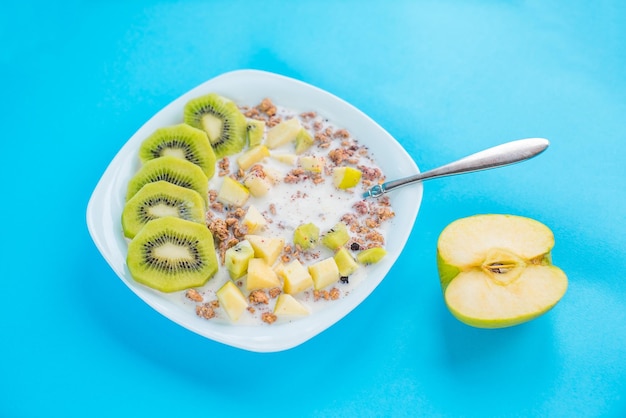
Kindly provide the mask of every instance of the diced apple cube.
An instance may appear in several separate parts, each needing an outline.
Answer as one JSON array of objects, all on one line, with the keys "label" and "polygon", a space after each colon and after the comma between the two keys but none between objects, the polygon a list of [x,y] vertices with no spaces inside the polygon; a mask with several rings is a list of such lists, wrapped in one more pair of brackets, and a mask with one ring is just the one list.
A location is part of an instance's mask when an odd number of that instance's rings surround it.
[{"label": "diced apple cube", "polygon": [[215,293],[221,306],[227,313],[231,320],[237,321],[248,306],[248,303],[244,295],[234,282],[229,280]]},{"label": "diced apple cube", "polygon": [[333,183],[337,188],[342,189],[346,189],[354,187],[358,184],[362,176],[362,172],[358,169],[351,167],[337,167],[333,169]]},{"label": "diced apple cube", "polygon": [[273,265],[282,251],[284,246],[284,239],[280,238],[268,237],[253,234],[245,235],[245,239],[249,241],[253,248],[255,253],[255,257],[264,259],[269,266]]},{"label": "diced apple cube", "polygon": [[339,271],[336,263],[333,257],[330,257],[317,262],[309,266],[308,269],[313,281],[315,290],[320,290],[338,281],[340,277]]},{"label": "diced apple cube", "polygon": [[315,173],[321,173],[323,169],[325,162],[324,157],[320,156],[313,156],[308,155],[300,157],[299,162],[300,166],[305,170]]},{"label": "diced apple cube", "polygon": [[307,268],[303,266],[299,260],[295,259],[286,265],[283,265],[281,269],[277,269],[278,274],[283,280],[283,292],[290,294],[296,294],[313,286],[313,280]]},{"label": "diced apple cube", "polygon": [[263,215],[259,211],[256,207],[251,205],[248,209],[242,221],[243,225],[246,226],[249,233],[254,233],[261,230],[265,228],[267,224],[267,221]]},{"label": "diced apple cube", "polygon": [[228,206],[232,206],[239,207],[243,206],[249,197],[250,193],[242,184],[232,178],[227,176],[228,177],[224,177],[223,182],[217,195],[217,201],[218,201]]},{"label": "diced apple cube", "polygon": [[284,272],[285,264],[280,261],[273,266],[274,273],[275,272],[281,278]]},{"label": "diced apple cube", "polygon": [[292,296],[288,294],[282,294],[278,296],[275,306],[274,313],[278,316],[300,316],[309,314],[309,310]]},{"label": "diced apple cube", "polygon": [[252,258],[248,264],[248,271],[246,283],[246,290],[267,289],[281,286],[280,280],[279,280],[277,275],[271,267],[263,259],[257,258]]},{"label": "diced apple cube", "polygon": [[298,119],[293,117],[292,119],[286,120],[276,125],[268,130],[265,143],[269,149],[273,149],[286,144],[295,140],[302,127]]},{"label": "diced apple cube", "polygon": [[248,150],[242,154],[237,158],[237,162],[240,168],[245,171],[253,165],[261,161],[270,155],[268,148],[264,145],[258,145]]},{"label": "diced apple cube", "polygon": [[272,187],[272,182],[270,178],[261,170],[256,170],[249,173],[243,180],[244,184],[251,194],[256,197],[261,197],[267,194]]}]

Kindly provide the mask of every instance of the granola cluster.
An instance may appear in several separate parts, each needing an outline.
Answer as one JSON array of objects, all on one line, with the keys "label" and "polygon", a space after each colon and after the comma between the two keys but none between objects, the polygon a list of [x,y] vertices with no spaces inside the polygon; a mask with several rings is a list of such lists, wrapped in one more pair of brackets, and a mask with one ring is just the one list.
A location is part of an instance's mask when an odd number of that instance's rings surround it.
[{"label": "granola cluster", "polygon": [[[242,224],[241,220],[245,215],[245,210],[241,208],[236,208],[232,210],[226,211],[224,207],[221,203],[215,201],[217,194],[214,190],[210,190],[209,195],[212,211],[207,212],[207,226],[213,235],[221,264],[224,265],[225,255],[226,251],[241,241],[248,232],[246,226]],[[216,213],[223,215],[223,217],[218,217]]]},{"label": "granola cluster", "polygon": [[370,248],[383,246],[385,244],[383,235],[378,229],[384,222],[396,216],[390,205],[389,197],[383,196],[378,199],[371,201],[359,201],[353,205],[354,212],[343,215],[341,219],[348,227],[354,238],[350,245],[353,251],[364,250]]},{"label": "granola cluster", "polygon": [[200,304],[196,306],[196,314],[200,317],[206,319],[211,319],[217,317],[216,310],[219,306],[219,300],[213,300],[213,301],[205,303]]},{"label": "granola cluster", "polygon": [[[241,107],[242,112],[247,118],[261,120],[270,128],[290,118],[298,117],[302,125],[313,136],[313,145],[307,154],[321,156],[322,168],[317,172],[297,166],[285,171],[279,182],[295,186],[288,199],[292,202],[309,198],[303,186],[316,187],[331,179],[335,167],[352,166],[361,172],[360,184],[363,190],[384,182],[385,178],[381,170],[373,163],[367,147],[360,145],[347,129],[335,127],[312,110],[295,115],[283,112],[267,97],[254,107]],[[395,216],[388,197],[384,196],[370,201],[358,200],[352,207],[346,208],[340,218],[350,230],[351,241],[345,247],[354,253],[371,248],[384,246],[383,224]],[[217,200],[218,191],[211,189],[209,193],[209,209],[207,213],[206,223],[213,235],[220,262],[224,266],[226,251],[241,241],[248,232],[242,221],[246,213],[246,208],[229,208]],[[253,290],[247,293],[248,313],[258,316],[263,323],[272,324],[278,319],[271,309],[273,302],[283,291],[279,288]],[[254,164],[245,171],[227,157],[223,157],[217,163],[219,177],[229,176],[238,181],[254,176],[264,178],[266,173],[262,164]],[[291,237],[285,237],[285,244],[278,259],[280,263],[286,264],[296,259],[305,264],[318,259],[321,255],[317,248],[305,250],[291,241]],[[312,302],[333,301],[340,299],[345,292],[340,289],[349,283],[348,276],[339,278],[338,286],[327,290],[307,289],[301,297]],[[199,317],[207,319],[219,317],[219,304],[216,299],[207,303],[197,290],[191,289],[185,294],[187,298],[196,304],[196,312]],[[283,228],[281,214],[274,203],[268,203],[263,215],[267,222],[279,229]],[[342,192],[353,195],[360,190],[343,190]],[[243,282],[239,280],[235,282],[239,288],[243,288]]]}]

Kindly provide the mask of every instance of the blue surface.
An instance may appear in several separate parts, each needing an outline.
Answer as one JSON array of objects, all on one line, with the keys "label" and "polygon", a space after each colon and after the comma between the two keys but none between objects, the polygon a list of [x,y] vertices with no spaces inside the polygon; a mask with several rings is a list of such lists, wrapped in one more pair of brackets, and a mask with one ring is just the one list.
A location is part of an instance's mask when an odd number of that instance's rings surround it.
[{"label": "blue surface", "polygon": [[[5,181],[3,251],[0,377],[0,416],[266,416],[626,417],[626,164],[626,7],[623,2],[466,1],[406,2],[325,1],[290,4],[245,1],[25,2],[5,7],[0,17],[3,160],[0,170]],[[424,170],[490,146],[522,137],[541,136],[551,139],[551,148],[535,160],[502,169],[426,183],[424,201],[406,250],[383,283],[366,302],[333,327],[302,346],[282,353],[254,354],[209,341],[166,320],[134,296],[113,273],[90,240],[85,223],[86,203],[101,174],[118,150],[147,119],[180,94],[223,71],[255,68],[284,74],[324,88],[359,107],[397,138]],[[435,241],[445,225],[459,217],[486,212],[519,214],[543,221],[555,231],[554,261],[569,275],[570,287],[562,302],[545,316],[519,327],[488,331],[468,327],[453,319],[443,304],[435,264]]]}]

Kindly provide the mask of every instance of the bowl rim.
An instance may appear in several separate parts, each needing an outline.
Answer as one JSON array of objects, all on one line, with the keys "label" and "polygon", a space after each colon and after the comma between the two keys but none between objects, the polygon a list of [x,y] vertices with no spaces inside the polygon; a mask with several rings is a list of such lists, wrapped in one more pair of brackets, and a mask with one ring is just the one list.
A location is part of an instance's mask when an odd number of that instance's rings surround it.
[{"label": "bowl rim", "polygon": [[126,267],[124,247],[126,241],[121,230],[120,219],[126,185],[130,175],[138,168],[137,148],[140,142],[157,128],[181,119],[183,105],[191,98],[214,91],[238,103],[252,105],[269,96],[277,104],[297,111],[314,110],[336,125],[346,127],[357,140],[368,147],[385,174],[395,178],[420,173],[417,165],[400,143],[377,123],[363,112],[337,96],[305,82],[275,73],[252,69],[242,69],[223,73],[196,86],[169,103],[149,119],[128,139],[108,165],[93,191],[87,206],[87,227],[94,243],[103,257],[116,274],[133,293],[162,315],[189,330],[212,340],[245,350],[259,352],[272,352],[286,350],[302,344],[335,324],[362,303],[386,277],[395,262],[403,251],[417,217],[422,200],[423,188],[421,183],[389,194],[396,217],[391,221],[396,224],[394,240],[386,245],[389,254],[380,262],[371,266],[367,278],[348,295],[330,306],[305,318],[279,324],[253,326],[224,324],[201,319],[193,312],[183,313],[156,291],[133,281]]}]

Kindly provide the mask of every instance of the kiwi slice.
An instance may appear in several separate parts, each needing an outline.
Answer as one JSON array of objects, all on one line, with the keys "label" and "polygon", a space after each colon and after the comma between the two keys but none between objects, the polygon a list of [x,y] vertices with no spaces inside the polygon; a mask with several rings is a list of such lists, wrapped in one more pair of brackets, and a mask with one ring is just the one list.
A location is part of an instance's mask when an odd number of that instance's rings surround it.
[{"label": "kiwi slice", "polygon": [[263,139],[266,125],[265,121],[261,120],[251,119],[247,119],[247,129],[248,147],[252,148],[256,146],[261,144]]},{"label": "kiwi slice", "polygon": [[362,252],[358,253],[356,257],[358,262],[365,265],[372,264],[379,262],[383,258],[384,258],[387,252],[384,248],[380,247],[374,247],[362,251]]},{"label": "kiwi slice", "polygon": [[208,179],[212,178],[215,172],[216,157],[206,134],[204,131],[185,124],[177,124],[179,125],[170,126],[157,129],[154,133],[144,140],[139,149],[139,156],[142,162],[145,163],[150,160],[168,155],[175,156],[186,160],[201,167]]},{"label": "kiwi slice", "polygon": [[148,222],[130,242],[128,246],[127,265],[130,273],[134,280],[147,286],[163,292],[173,292],[203,285],[218,272],[218,262],[215,250],[213,237],[209,229],[205,225],[174,217],[168,216]]},{"label": "kiwi slice", "polygon": [[194,127],[202,129],[206,132],[217,158],[235,154],[241,151],[245,146],[247,139],[247,122],[245,117],[240,111],[234,102],[215,93],[211,93],[191,100],[187,102],[184,108],[184,122]]},{"label": "kiwi slice", "polygon": [[326,246],[332,250],[337,250],[344,245],[349,241],[350,237],[346,224],[342,222],[339,222],[325,234],[322,238],[322,243]]},{"label": "kiwi slice", "polygon": [[200,194],[206,203],[208,203],[208,179],[200,167],[183,159],[172,156],[165,156],[147,161],[136,174],[131,179],[128,184],[126,199],[128,201],[146,184],[163,180],[176,185],[194,190]]},{"label": "kiwi slice", "polygon": [[167,216],[172,216],[199,223],[204,224],[206,211],[205,202],[198,192],[164,181],[159,181],[146,184],[125,204],[122,215],[122,225],[125,237],[133,238],[146,223],[152,220]]}]

